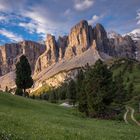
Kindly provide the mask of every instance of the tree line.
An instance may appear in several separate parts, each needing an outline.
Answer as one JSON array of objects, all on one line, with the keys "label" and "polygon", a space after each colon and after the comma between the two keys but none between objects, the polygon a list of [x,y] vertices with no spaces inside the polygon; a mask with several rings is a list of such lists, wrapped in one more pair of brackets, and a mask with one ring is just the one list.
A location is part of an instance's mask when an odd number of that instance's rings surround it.
[{"label": "tree line", "polygon": [[[60,87],[56,88],[50,88],[50,90],[46,92],[41,94],[38,99],[43,99],[49,101],[53,103],[56,103],[62,100],[64,100],[68,102],[72,105],[77,107],[79,111],[89,117],[106,118],[112,118],[121,113],[124,107],[125,102],[129,100],[132,97],[130,96],[133,91],[133,87],[132,83],[128,89],[125,88],[124,83],[121,72],[117,76],[113,77],[113,74],[111,70],[105,63],[100,60],[99,60],[94,64],[96,65],[92,66],[87,65],[83,68],[79,69],[78,72],[77,77],[74,79],[69,80],[69,82],[67,82],[63,83]],[[25,55],[21,56],[20,60],[16,65],[16,83],[17,87],[16,94],[18,95],[22,95],[26,96],[27,94],[26,89],[31,87],[33,84],[33,80],[31,76],[31,69],[28,61],[26,57]],[[31,98],[36,99],[35,95],[32,95]]]}]

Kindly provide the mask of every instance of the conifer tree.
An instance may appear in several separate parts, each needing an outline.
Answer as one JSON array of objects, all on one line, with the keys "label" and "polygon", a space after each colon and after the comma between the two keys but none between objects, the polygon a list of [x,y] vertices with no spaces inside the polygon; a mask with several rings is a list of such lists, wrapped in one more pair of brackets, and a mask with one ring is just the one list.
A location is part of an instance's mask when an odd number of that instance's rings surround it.
[{"label": "conifer tree", "polygon": [[23,55],[20,57],[20,61],[16,64],[16,78],[15,82],[18,89],[22,89],[25,95],[26,92],[26,89],[31,88],[31,87],[33,84],[33,80],[31,76],[31,68],[29,63],[25,55]]}]

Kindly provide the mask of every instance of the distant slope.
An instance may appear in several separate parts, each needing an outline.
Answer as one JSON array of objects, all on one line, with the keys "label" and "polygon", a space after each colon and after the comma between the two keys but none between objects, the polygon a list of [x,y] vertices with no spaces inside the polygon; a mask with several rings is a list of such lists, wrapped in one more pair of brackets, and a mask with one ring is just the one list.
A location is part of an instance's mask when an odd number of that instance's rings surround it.
[{"label": "distant slope", "polygon": [[114,76],[119,74],[121,71],[124,81],[124,85],[125,83],[126,87],[132,82],[134,85],[134,91],[137,96],[137,94],[140,95],[139,91],[140,93],[140,62],[134,60],[126,59],[119,59],[117,60],[116,60],[112,63],[114,63],[111,69],[112,69],[112,71],[114,75]]},{"label": "distant slope", "polygon": [[93,140],[106,140],[130,140],[134,139],[138,140],[140,136],[139,127],[132,125],[127,125],[123,122],[111,121],[107,121],[92,119],[85,119],[81,117],[77,113],[74,109],[70,109],[51,104],[44,101],[37,101],[11,95],[0,93],[0,140],[5,138],[13,140],[17,140],[21,139],[32,140],[38,139],[45,140],[49,139],[52,140]]}]

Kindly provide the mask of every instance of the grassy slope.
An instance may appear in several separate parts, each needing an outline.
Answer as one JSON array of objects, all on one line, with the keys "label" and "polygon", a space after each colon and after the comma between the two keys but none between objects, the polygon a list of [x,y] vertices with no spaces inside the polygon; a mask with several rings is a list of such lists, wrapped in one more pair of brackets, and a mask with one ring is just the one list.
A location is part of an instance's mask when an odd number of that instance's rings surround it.
[{"label": "grassy slope", "polygon": [[140,136],[139,132],[140,128],[136,126],[132,125],[127,125],[123,122],[109,121],[90,119],[81,118],[76,112],[76,111],[71,109],[60,107],[56,105],[51,104],[44,101],[38,101],[27,99],[20,97],[0,93],[0,137],[3,134],[8,137],[11,137],[12,140],[18,139],[31,140],[87,140],[139,140]]}]

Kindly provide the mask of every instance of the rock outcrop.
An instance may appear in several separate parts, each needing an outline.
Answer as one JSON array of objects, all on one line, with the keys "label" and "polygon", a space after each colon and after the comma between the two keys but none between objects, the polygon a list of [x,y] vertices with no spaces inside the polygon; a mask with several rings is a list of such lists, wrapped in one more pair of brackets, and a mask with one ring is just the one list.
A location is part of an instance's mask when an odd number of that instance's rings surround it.
[{"label": "rock outcrop", "polygon": [[71,58],[76,55],[78,55],[87,50],[91,45],[93,40],[93,36],[92,27],[88,25],[87,21],[83,20],[80,22],[72,28],[70,33],[68,37],[69,42],[68,46],[68,50],[66,50],[65,58],[67,59]]},{"label": "rock outcrop", "polygon": [[63,36],[65,37],[59,37],[57,42],[59,49],[59,60],[61,61],[64,57],[66,49],[68,45],[68,36]]},{"label": "rock outcrop", "polygon": [[110,44],[111,48],[113,51],[113,53],[109,55],[112,55],[114,57],[120,57],[127,58],[136,59],[136,46],[134,42],[131,38],[130,36],[124,36],[126,37],[119,36],[113,39],[110,39]]},{"label": "rock outcrop", "polygon": [[14,70],[15,69],[15,65],[17,62],[20,56],[24,54],[25,55],[26,55],[30,63],[32,70],[33,72],[34,70],[34,64],[35,64],[37,59],[45,50],[45,45],[42,45],[38,43],[31,41],[22,41],[24,42],[17,43],[5,44],[4,46],[0,46],[0,76],[7,74],[9,72]]},{"label": "rock outcrop", "polygon": [[40,72],[44,69],[51,65],[56,64],[54,63],[58,62],[59,58],[59,48],[56,42],[55,37],[49,34],[47,35],[46,46],[46,51],[39,57],[35,66],[35,73],[39,73]]}]

